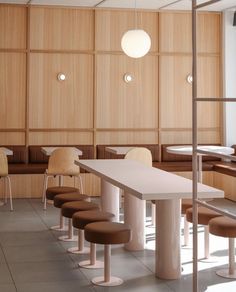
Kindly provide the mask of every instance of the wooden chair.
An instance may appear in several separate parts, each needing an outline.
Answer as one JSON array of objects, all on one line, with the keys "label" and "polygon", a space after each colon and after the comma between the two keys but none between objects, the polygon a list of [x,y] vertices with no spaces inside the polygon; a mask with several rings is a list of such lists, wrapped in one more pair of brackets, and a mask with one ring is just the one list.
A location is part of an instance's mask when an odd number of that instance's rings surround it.
[{"label": "wooden chair", "polygon": [[11,186],[11,182],[10,178],[8,174],[8,162],[6,154],[0,149],[0,178],[4,179],[4,202],[7,203],[6,185],[6,180],[8,183],[8,190],[10,202],[10,210],[13,211],[12,195]]},{"label": "wooden chair", "polygon": [[[57,187],[57,189],[61,187],[62,187],[62,178],[65,176],[73,177],[78,179],[79,181],[79,187],[80,193],[83,193],[83,190],[82,179],[80,175],[80,169],[76,164],[75,166],[74,161],[79,159],[77,154],[73,147],[64,147],[54,150],[53,152],[49,159],[48,165],[48,169],[46,171],[44,176],[44,180],[43,197],[42,197],[44,204],[44,210],[46,210],[46,205],[47,199],[46,194],[47,192],[51,194],[51,190],[56,187],[49,188],[47,187],[48,185],[48,181],[49,177],[54,177],[59,176],[59,187]],[[78,189],[70,187],[66,187],[72,189],[68,189],[68,192],[73,192],[78,191]],[[58,192],[53,195],[56,195],[60,193],[65,193],[64,189],[63,192]],[[74,184],[75,186],[75,182],[74,180]]]}]

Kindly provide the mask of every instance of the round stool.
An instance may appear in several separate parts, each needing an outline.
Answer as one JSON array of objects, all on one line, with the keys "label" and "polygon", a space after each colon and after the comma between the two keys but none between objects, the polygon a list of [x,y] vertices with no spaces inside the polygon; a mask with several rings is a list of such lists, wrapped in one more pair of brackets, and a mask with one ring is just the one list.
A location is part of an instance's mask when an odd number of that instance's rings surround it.
[{"label": "round stool", "polygon": [[229,240],[229,268],[227,269],[223,269],[216,272],[217,275],[227,278],[236,278],[235,261],[235,244],[234,239],[236,236],[236,220],[227,217],[221,216],[220,216],[209,221],[209,232],[214,235],[228,238]]},{"label": "round stool", "polygon": [[79,189],[74,187],[62,186],[57,186],[55,187],[50,187],[46,189],[46,199],[49,200],[53,200],[56,195],[60,194],[76,192],[79,192]]},{"label": "round stool", "polygon": [[[204,242],[205,258],[208,259],[209,257],[209,227],[208,225],[210,220],[216,217],[218,217],[222,215],[218,213],[205,207],[201,207],[203,206],[199,207],[198,208],[198,224],[204,225]],[[186,219],[187,221],[192,223],[193,221],[193,210],[194,209],[190,208],[186,210]]]},{"label": "round stool", "polygon": [[100,277],[96,277],[92,279],[92,283],[96,285],[103,286],[116,286],[122,284],[123,280],[119,278],[115,277],[111,277],[110,270],[111,244],[117,244],[128,243],[131,238],[131,232],[130,228],[126,225],[121,223],[111,222],[94,222],[96,223],[91,223],[85,226],[85,239],[90,242],[100,244],[105,244],[104,257],[104,276]]},{"label": "round stool", "polygon": [[91,202],[81,201],[71,201],[73,202],[68,202],[63,204],[61,208],[61,215],[69,219],[69,223],[68,234],[67,236],[63,236],[59,237],[59,240],[66,241],[76,241],[76,238],[74,238],[73,233],[72,218],[73,214],[80,211],[95,210],[99,210],[99,206],[96,204]]},{"label": "round stool", "polygon": [[[62,205],[67,202],[76,201],[82,201],[82,200],[86,201],[90,201],[90,197],[86,195],[81,194],[78,192],[74,192],[70,193],[65,193],[54,196],[53,202],[54,200],[54,206],[57,208],[61,208]],[[51,229],[59,231],[63,231],[67,230],[64,226],[64,219],[60,211],[60,222],[59,226],[53,226],[49,229]]]},{"label": "round stool", "polygon": [[[74,253],[82,254],[87,253],[89,252],[89,249],[84,248],[84,229],[87,224],[95,222],[107,221],[111,221],[114,219],[115,215],[111,213],[107,212],[97,211],[81,211],[83,212],[78,212],[74,214],[72,219],[73,227],[77,228],[79,230],[78,235],[78,246],[75,250],[75,248],[69,248],[68,251]],[[103,262],[97,261],[96,258],[96,244],[94,243],[90,243],[90,256],[90,260],[83,261],[79,263],[79,266],[90,269],[99,268],[103,268]]]},{"label": "round stool", "polygon": [[189,245],[189,223],[186,219],[185,213],[186,215],[186,210],[192,207],[192,199],[182,199],[181,208],[181,214],[183,215],[184,219],[184,245],[187,246]]}]

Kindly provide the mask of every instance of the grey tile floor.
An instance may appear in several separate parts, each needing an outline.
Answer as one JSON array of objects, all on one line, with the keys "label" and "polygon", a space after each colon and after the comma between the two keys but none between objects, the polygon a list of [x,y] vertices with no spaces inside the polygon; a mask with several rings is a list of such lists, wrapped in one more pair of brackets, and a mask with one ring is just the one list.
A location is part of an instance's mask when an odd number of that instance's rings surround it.
[{"label": "grey tile floor", "polygon": [[[111,291],[160,292],[192,292],[192,278],[191,274],[192,268],[192,247],[183,247],[181,251],[183,275],[180,280],[165,281],[158,279],[154,276],[154,228],[147,225],[147,242],[145,251],[133,252],[126,252],[121,245],[112,247],[112,274],[124,279],[124,285],[116,287],[105,288],[92,285],[90,281],[93,277],[103,274],[103,270],[89,270],[78,268],[77,263],[87,258],[87,255],[73,255],[66,252],[67,248],[75,245],[75,243],[61,242],[56,239],[62,232],[52,231],[48,228],[58,222],[58,210],[49,204],[46,212],[42,210],[42,203],[38,200],[19,199],[14,201],[14,212],[9,212],[9,206],[0,207],[0,292],[89,292]],[[199,260],[199,283],[200,291],[236,291],[236,280],[230,280],[218,277],[214,271],[227,264],[227,240],[211,236],[211,247],[212,257],[209,261]],[[199,247],[200,259],[202,251],[203,228],[199,227]],[[98,246],[97,258],[103,260],[103,246]]]}]

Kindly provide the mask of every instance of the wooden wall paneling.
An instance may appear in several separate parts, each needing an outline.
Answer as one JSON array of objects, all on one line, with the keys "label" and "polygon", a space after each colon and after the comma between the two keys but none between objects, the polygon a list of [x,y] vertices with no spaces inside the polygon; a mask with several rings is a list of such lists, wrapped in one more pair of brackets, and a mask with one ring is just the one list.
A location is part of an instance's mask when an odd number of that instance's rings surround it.
[{"label": "wooden wall paneling", "polygon": [[[159,29],[160,42],[159,46],[160,52],[185,53],[192,53],[191,24],[191,13],[187,12],[161,12],[159,18],[160,18],[159,22],[160,24]],[[219,13],[198,13],[198,24],[197,28],[198,34],[197,39],[198,53],[220,53],[220,47],[221,17]]]},{"label": "wooden wall paneling", "polygon": [[159,59],[160,64],[159,81],[159,88],[160,110],[160,128],[186,128],[191,127],[192,120],[191,119],[192,115],[191,111],[192,103],[192,86],[188,83],[186,79],[189,73],[191,74],[191,56],[160,56]]},{"label": "wooden wall paneling", "polygon": [[184,12],[175,12],[177,13],[171,12],[161,12],[159,15],[159,48],[160,52],[186,52],[190,53],[192,49],[191,30],[191,14]]},{"label": "wooden wall paneling", "polygon": [[[138,59],[133,59],[126,56],[110,55],[99,55],[97,58],[97,93],[96,91],[97,105],[96,114],[97,120],[96,124],[98,128],[156,128],[158,125],[158,59],[154,56],[148,56]],[[128,83],[124,82],[123,77],[125,73],[130,73],[134,78],[132,82]]]},{"label": "wooden wall paneling", "polygon": [[21,6],[1,5],[0,6],[0,48],[3,49],[26,49],[26,26],[27,18],[26,7]]},{"label": "wooden wall paneling", "polygon": [[219,54],[221,51],[221,14],[219,13],[201,13],[199,14],[198,27],[198,48],[197,48],[199,53],[208,53]]},{"label": "wooden wall paneling", "polygon": [[234,201],[236,201],[236,181],[235,177],[234,177],[216,172],[214,172],[214,186],[219,189],[224,190],[224,197]]},{"label": "wooden wall paneling", "polygon": [[23,132],[14,132],[10,131],[12,132],[0,132],[0,145],[24,145],[25,143],[25,133]]},{"label": "wooden wall paneling", "polygon": [[[187,81],[188,74],[191,74],[191,56],[160,56],[160,71],[159,75],[160,85],[159,89],[160,91],[160,124],[161,128],[190,128],[192,125],[192,86]],[[219,57],[213,56],[199,56],[198,61],[198,97],[220,97],[220,64]],[[198,127],[203,128],[209,128],[220,127],[220,108],[222,105],[218,104],[220,103],[200,102],[198,104]]]},{"label": "wooden wall paneling", "polygon": [[[220,58],[215,56],[200,56],[198,59],[198,97],[221,97],[220,74]],[[220,127],[221,119],[220,114],[221,116],[221,109],[223,105],[222,103],[214,102],[198,102],[198,127]]]},{"label": "wooden wall paneling", "polygon": [[[31,80],[30,84],[29,109],[29,124],[30,128],[93,128],[93,59],[92,55],[82,54],[44,54],[32,53],[30,57],[30,75]],[[62,81],[57,80],[57,75],[61,72],[66,75],[66,80]]]},{"label": "wooden wall paneling", "polygon": [[30,131],[29,136],[29,145],[53,145],[53,144],[58,145],[62,145],[71,144],[69,145],[78,144],[85,144],[92,145],[93,143],[93,133],[91,132],[78,132],[74,131],[70,132],[69,131],[65,129],[65,132],[50,132],[52,131],[44,132],[36,132]]},{"label": "wooden wall paneling", "polygon": [[[16,175],[10,175],[12,187],[12,194],[13,198],[41,198],[43,189],[43,174],[20,174]],[[100,196],[100,178],[92,174],[86,173],[87,174],[82,173],[81,175],[84,187],[85,194],[89,194],[89,196]],[[69,186],[74,186],[74,179],[66,177],[64,179],[64,185]],[[50,177],[49,181],[48,186],[54,186],[58,185],[58,179],[51,179]],[[4,185],[2,180],[0,180],[0,197],[2,198],[4,194]],[[77,179],[75,186],[77,186]]]},{"label": "wooden wall paneling", "polygon": [[1,103],[0,110],[0,128],[18,128],[20,129],[25,128],[25,109],[26,87],[26,57],[25,53],[6,53],[0,52],[0,99]]},{"label": "wooden wall paneling", "polygon": [[[135,15],[134,11],[116,10],[96,10],[96,23],[95,27],[96,31],[96,45],[95,49],[99,51],[121,51],[121,39],[124,33],[128,30],[135,28]],[[151,52],[155,52],[158,51],[158,13],[154,12],[145,12],[137,11],[137,28],[142,28],[150,35],[152,44],[151,45]]]},{"label": "wooden wall paneling", "polygon": [[[203,183],[205,184],[213,187],[214,185],[214,172],[212,171],[203,171]],[[176,174],[183,177],[190,179],[192,179],[192,172],[175,172],[175,174]]]},{"label": "wooden wall paneling", "polygon": [[[161,144],[191,144],[192,142],[192,133],[190,128],[188,131],[183,131],[185,130],[179,131],[180,130],[166,131],[161,131],[160,134],[160,139]],[[209,129],[204,131],[199,130],[198,133],[198,144],[214,144],[221,143],[221,139],[220,130],[218,129]]]},{"label": "wooden wall paneling", "polygon": [[137,143],[144,144],[158,144],[158,131],[152,130],[154,131],[146,131],[138,130],[140,131],[135,131],[129,130],[131,131],[97,131],[97,144],[118,144],[116,145],[123,144],[139,144]]},{"label": "wooden wall paneling", "polygon": [[31,29],[30,34],[30,49],[41,50],[93,50],[94,35],[93,31],[94,27],[94,12],[90,9],[82,9],[43,7],[31,7],[30,25]]}]

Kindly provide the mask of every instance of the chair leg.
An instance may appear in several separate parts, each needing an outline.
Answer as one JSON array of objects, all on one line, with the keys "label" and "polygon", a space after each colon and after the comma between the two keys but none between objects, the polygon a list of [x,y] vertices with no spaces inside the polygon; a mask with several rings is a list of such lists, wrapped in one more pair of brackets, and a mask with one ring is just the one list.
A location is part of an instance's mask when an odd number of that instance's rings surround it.
[{"label": "chair leg", "polygon": [[209,248],[209,226],[207,225],[205,226],[204,227],[204,244],[205,258],[208,259],[209,259],[210,255]]},{"label": "chair leg", "polygon": [[8,188],[9,194],[10,206],[10,210],[13,211],[12,195],[11,185],[11,181],[9,176],[6,177],[8,181]]},{"label": "chair leg", "polygon": [[223,269],[216,272],[216,274],[222,277],[227,278],[236,279],[235,261],[235,245],[234,238],[229,238],[229,254],[228,252],[229,258],[229,265],[228,269]]},{"label": "chair leg", "polygon": [[83,261],[79,262],[79,266],[85,268],[89,269],[93,269],[104,268],[104,263],[101,261],[96,260],[96,244],[94,243],[90,243],[90,259],[88,260]]},{"label": "chair leg", "polygon": [[110,265],[111,259],[111,246],[109,245],[105,245],[104,248],[104,276],[102,277],[96,277],[92,279],[92,283],[96,285],[103,286],[117,286],[122,284],[123,282],[123,280],[119,278],[115,277],[111,277],[111,263]]},{"label": "chair leg", "polygon": [[7,185],[6,176],[3,181],[4,187],[4,204],[7,204],[7,188],[6,183]]},{"label": "chair leg", "polygon": [[84,230],[79,229],[78,232],[78,245],[77,247],[73,247],[66,250],[69,252],[75,254],[88,254],[90,250],[90,249],[84,246]]},{"label": "chair leg", "polygon": [[44,203],[46,195],[46,174],[44,174],[43,190],[42,199],[42,203]]},{"label": "chair leg", "polygon": [[151,203],[151,211],[152,221],[152,225],[155,226],[156,222],[156,208],[155,204]]},{"label": "chair leg", "polygon": [[79,182],[79,189],[81,194],[84,194],[83,183],[82,178],[79,174],[78,178]]},{"label": "chair leg", "polygon": [[45,174],[45,178],[44,191],[43,198],[44,202],[44,206],[43,209],[46,210],[46,206],[47,200],[46,195],[46,191],[48,184],[48,178],[50,178],[46,175]]},{"label": "chair leg", "polygon": [[186,220],[186,216],[184,216],[184,245],[187,246],[189,245],[189,222]]}]

